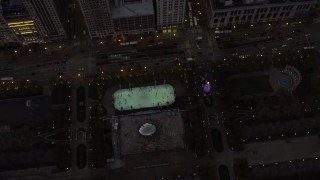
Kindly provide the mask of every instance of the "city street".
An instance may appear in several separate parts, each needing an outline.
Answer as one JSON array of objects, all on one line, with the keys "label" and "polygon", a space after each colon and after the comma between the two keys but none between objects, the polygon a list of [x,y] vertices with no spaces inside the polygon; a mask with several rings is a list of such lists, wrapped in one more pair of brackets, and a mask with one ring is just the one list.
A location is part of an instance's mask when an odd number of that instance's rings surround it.
[{"label": "city street", "polygon": [[[201,116],[203,132],[206,138],[204,143],[210,146],[206,150],[208,157],[197,158],[196,147],[194,152],[166,152],[155,158],[147,155],[134,155],[124,158],[120,156],[119,138],[113,135],[112,139],[114,144],[114,157],[115,161],[110,169],[116,169],[124,166],[123,174],[110,175],[110,179],[120,180],[149,178],[178,177],[182,175],[195,176],[199,171],[199,167],[209,167],[214,173],[215,179],[220,180],[218,167],[224,165],[228,168],[231,180],[236,180],[234,169],[234,158],[246,158],[251,166],[311,158],[320,158],[320,147],[316,142],[320,139],[316,136],[272,141],[257,143],[246,144],[244,151],[236,152],[228,145],[226,131],[215,106],[217,93],[215,85],[215,81],[210,64],[226,59],[265,56],[271,59],[280,53],[289,53],[306,48],[314,48],[320,53],[320,23],[310,24],[297,23],[285,24],[273,23],[248,26],[247,28],[235,26],[227,33],[217,33],[218,29],[213,30],[206,27],[206,0],[192,0],[192,19],[197,19],[198,25],[189,23],[190,28],[174,33],[159,33],[155,35],[136,37],[132,40],[138,44],[124,45],[107,39],[91,41],[77,0],[73,0],[69,17],[70,35],[73,43],[67,42],[56,44],[44,44],[37,47],[28,48],[24,47],[0,52],[0,78],[12,77],[14,81],[27,80],[39,82],[44,85],[46,93],[54,80],[61,78],[72,82],[72,138],[71,143],[72,165],[70,173],[76,179],[89,179],[95,170],[104,176],[105,169],[93,170],[90,155],[90,137],[86,134],[85,139],[78,138],[79,129],[88,130],[89,108],[91,104],[89,97],[86,77],[92,77],[101,72],[108,74],[118,74],[122,72],[163,69],[175,65],[194,63],[193,73],[196,79],[194,91],[201,108]],[[86,120],[80,123],[77,118],[77,89],[80,85],[86,88]],[[77,166],[78,145],[84,144],[86,148],[86,165],[82,169]],[[222,150],[217,151],[212,134],[213,128],[221,134]],[[203,92],[203,83],[206,79],[211,84],[212,88],[211,92],[206,94],[208,102],[210,100],[210,93],[213,99],[209,105]],[[140,159],[146,160],[151,165],[166,164],[158,168],[141,167],[135,164]],[[111,121],[114,125],[117,121],[113,118]],[[141,161],[142,166],[148,163]]]}]

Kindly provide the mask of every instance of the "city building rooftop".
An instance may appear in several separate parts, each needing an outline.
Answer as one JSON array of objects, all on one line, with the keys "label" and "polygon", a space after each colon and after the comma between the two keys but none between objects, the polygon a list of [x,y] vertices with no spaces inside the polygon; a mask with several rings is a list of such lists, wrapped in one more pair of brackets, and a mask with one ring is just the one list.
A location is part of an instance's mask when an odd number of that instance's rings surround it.
[{"label": "city building rooftop", "polygon": [[219,9],[220,8],[224,8],[240,6],[245,6],[258,5],[265,4],[280,3],[297,2],[312,1],[314,0],[209,0],[209,4],[214,7]]},{"label": "city building rooftop", "polygon": [[116,19],[121,18],[133,17],[140,16],[150,15],[154,15],[154,11],[153,2],[152,0],[144,0],[128,3],[122,0],[119,0],[117,5],[113,4],[111,4],[111,10],[112,18]]}]

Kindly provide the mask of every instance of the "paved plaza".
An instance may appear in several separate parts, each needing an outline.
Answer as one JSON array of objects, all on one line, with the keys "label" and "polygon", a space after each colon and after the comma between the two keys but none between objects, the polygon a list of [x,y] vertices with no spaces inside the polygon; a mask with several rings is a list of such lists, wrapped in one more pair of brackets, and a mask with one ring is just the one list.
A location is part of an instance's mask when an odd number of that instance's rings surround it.
[{"label": "paved plaza", "polygon": [[[184,134],[184,129],[182,120],[180,112],[176,111],[170,111],[164,112],[152,111],[147,114],[141,114],[126,116],[122,116],[118,117],[119,119],[120,133],[120,137],[121,155],[136,154],[147,152],[152,152],[159,151],[180,149],[184,149],[185,147],[183,140]],[[146,123],[152,123],[156,128],[156,132],[151,136],[144,136],[139,133],[139,128]]]}]

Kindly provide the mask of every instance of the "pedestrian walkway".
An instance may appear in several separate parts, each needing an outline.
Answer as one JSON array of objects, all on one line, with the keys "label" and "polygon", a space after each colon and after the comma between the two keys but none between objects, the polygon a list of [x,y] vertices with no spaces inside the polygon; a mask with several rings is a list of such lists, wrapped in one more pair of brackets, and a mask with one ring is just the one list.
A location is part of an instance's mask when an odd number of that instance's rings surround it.
[{"label": "pedestrian walkway", "polygon": [[43,94],[47,96],[51,96],[51,85],[49,84],[44,84],[43,87]]},{"label": "pedestrian walkway", "polygon": [[248,160],[249,165],[253,166],[256,165],[275,163],[298,160],[320,157],[320,145],[318,136],[308,136],[306,137],[300,137],[280,140],[270,141],[257,143],[247,144],[243,152],[243,156]]}]

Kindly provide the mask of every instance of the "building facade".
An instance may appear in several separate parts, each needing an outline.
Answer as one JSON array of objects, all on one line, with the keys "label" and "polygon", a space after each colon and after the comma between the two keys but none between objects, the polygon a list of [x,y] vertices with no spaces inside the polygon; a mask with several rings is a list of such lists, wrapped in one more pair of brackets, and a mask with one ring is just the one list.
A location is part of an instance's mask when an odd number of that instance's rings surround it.
[{"label": "building facade", "polygon": [[114,35],[114,30],[110,9],[110,4],[109,0],[78,0],[84,19],[91,39],[103,38]]},{"label": "building facade", "polygon": [[40,38],[35,26],[34,21],[30,17],[27,11],[23,5],[21,0],[14,0],[16,1],[8,0],[2,0],[1,3],[1,15],[0,19],[1,29],[0,36],[1,46],[10,46],[27,45],[31,43],[37,43],[42,42],[41,38]]},{"label": "building facade", "polygon": [[8,20],[7,19],[7,23],[9,27],[16,35],[21,45],[25,46],[26,45],[34,43],[42,43],[44,42],[42,38],[39,35],[36,28],[33,20],[29,17],[24,17],[26,18],[16,18]]},{"label": "building facade", "polygon": [[115,0],[115,3],[111,7],[111,11],[113,22],[115,33],[115,35],[125,35],[146,34],[155,33],[155,25],[154,6],[152,0]]},{"label": "building facade", "polygon": [[21,0],[14,0],[16,1],[8,0],[4,0],[3,2],[2,0],[4,12],[3,14],[9,27],[16,35],[21,45],[27,45],[33,43],[37,43],[42,42],[42,40],[37,31],[34,22],[30,17]]},{"label": "building facade", "polygon": [[179,29],[183,28],[185,16],[186,0],[156,0],[156,9],[157,25],[157,29],[166,32],[177,31],[175,30]]},{"label": "building facade", "polygon": [[[52,42],[62,40],[67,38],[67,36],[64,24],[66,23],[66,19],[61,19],[59,15],[55,0],[22,0],[22,1],[30,16],[34,21],[36,26],[36,28],[40,36],[47,42]],[[61,0],[56,0],[59,1]]]},{"label": "building facade", "polygon": [[115,30],[116,35],[128,35],[143,34],[147,34],[154,33],[155,31],[154,25],[155,23],[154,16],[150,15],[151,16],[139,16],[135,17],[117,18],[113,19],[113,22]]},{"label": "building facade", "polygon": [[9,27],[3,15],[3,11],[1,3],[0,4],[0,46],[5,47],[19,44],[19,42],[15,34],[14,33]]},{"label": "building facade", "polygon": [[271,22],[276,21],[287,20],[297,18],[307,17],[314,3],[314,0],[304,0],[300,1],[290,0],[226,0],[208,0],[208,13],[209,25],[211,28],[216,27],[222,27],[239,24],[244,24],[266,22]]}]

